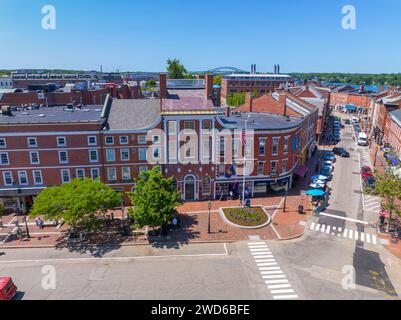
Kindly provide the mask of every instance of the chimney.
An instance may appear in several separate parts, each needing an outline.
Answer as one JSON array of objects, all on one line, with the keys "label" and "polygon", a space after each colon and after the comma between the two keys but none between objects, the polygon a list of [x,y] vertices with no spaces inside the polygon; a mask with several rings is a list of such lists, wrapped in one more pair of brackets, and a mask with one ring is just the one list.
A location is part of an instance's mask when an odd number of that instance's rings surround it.
[{"label": "chimney", "polygon": [[256,75],[256,64],[254,64],[254,72]]},{"label": "chimney", "polygon": [[280,65],[277,65],[277,74],[280,74]]},{"label": "chimney", "polygon": [[275,75],[277,70],[276,69],[276,65],[274,65],[274,73]]},{"label": "chimney", "polygon": [[165,74],[160,74],[159,79],[159,93],[160,99],[164,99],[167,98],[167,75]]},{"label": "chimney", "polygon": [[206,95],[208,100],[213,100],[213,75],[207,74],[205,76],[205,85]]},{"label": "chimney", "polygon": [[283,108],[283,115],[286,116],[287,116],[287,110],[286,99],[286,95],[284,94],[280,94],[279,97],[279,102],[281,106],[282,104]]},{"label": "chimney", "polygon": [[245,101],[245,105],[247,109],[248,109],[250,113],[251,112],[253,111],[253,100],[252,93],[250,92],[246,92]]}]

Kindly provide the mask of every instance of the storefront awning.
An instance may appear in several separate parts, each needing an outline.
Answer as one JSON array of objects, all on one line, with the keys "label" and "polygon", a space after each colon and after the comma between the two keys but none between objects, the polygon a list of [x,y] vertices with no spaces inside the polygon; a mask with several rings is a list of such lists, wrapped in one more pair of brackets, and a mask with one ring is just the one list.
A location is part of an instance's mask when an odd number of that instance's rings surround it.
[{"label": "storefront awning", "polygon": [[31,196],[35,196],[39,194],[45,187],[41,188],[6,188],[0,189],[0,197],[18,197]]},{"label": "storefront awning", "polygon": [[299,176],[301,177],[305,177],[305,176],[308,171],[308,167],[304,165],[300,165],[295,171],[294,174]]},{"label": "storefront awning", "polygon": [[343,107],[347,110],[352,111],[354,111],[358,108],[354,105],[346,105]]}]

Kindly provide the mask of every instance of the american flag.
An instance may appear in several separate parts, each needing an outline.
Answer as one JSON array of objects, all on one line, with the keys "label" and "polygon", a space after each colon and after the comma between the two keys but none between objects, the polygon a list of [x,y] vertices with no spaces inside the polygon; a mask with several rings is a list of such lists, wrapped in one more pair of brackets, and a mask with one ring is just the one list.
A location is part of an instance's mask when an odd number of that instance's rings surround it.
[{"label": "american flag", "polygon": [[246,143],[246,133],[245,129],[242,130],[241,141],[242,145],[245,145]]}]

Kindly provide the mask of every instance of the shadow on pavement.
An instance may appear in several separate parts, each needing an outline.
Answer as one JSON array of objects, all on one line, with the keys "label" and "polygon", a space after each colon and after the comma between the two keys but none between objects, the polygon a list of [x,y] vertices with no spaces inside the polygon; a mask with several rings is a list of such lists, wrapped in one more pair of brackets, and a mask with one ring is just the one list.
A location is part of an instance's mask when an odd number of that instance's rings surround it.
[{"label": "shadow on pavement", "polygon": [[356,246],[353,258],[353,265],[355,269],[356,273],[356,284],[374,289],[381,291],[394,298],[398,296],[391,282],[385,269],[385,266],[381,260],[379,254],[375,252]]}]

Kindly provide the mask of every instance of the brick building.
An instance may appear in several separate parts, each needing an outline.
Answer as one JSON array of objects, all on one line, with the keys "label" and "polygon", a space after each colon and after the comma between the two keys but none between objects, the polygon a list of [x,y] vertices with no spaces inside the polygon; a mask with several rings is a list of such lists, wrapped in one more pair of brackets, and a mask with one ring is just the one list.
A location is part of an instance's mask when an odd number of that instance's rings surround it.
[{"label": "brick building", "polygon": [[275,91],[275,89],[282,88],[286,86],[292,86],[294,83],[294,79],[288,75],[280,74],[261,74],[257,73],[253,74],[234,74],[226,75],[222,78],[221,83],[221,91],[222,101],[225,102],[225,99],[232,94],[236,93],[240,93],[258,91],[260,94],[271,93]]},{"label": "brick building", "polygon": [[[174,178],[175,184],[185,201],[217,198],[230,190],[241,192],[243,175],[245,170],[246,186],[254,196],[265,195],[283,187],[287,183],[291,185],[295,175],[305,175],[305,165],[314,148],[318,112],[315,107],[288,93],[281,95],[275,94],[270,98],[279,103],[260,110],[243,110],[234,114],[225,109],[214,106],[213,78],[207,75],[203,86],[180,86],[160,75],[160,99],[116,99],[108,96],[102,106],[90,106],[79,109],[71,106],[42,107],[37,110],[21,111],[11,111],[4,106],[0,120],[0,197],[7,206],[21,207],[21,203],[31,204],[36,196],[43,188],[83,177],[99,178],[105,183],[120,191],[130,192],[135,186],[134,180],[141,172],[159,164],[165,176]],[[242,133],[246,123],[247,128],[246,135]],[[245,135],[246,148],[242,143]]]}]

